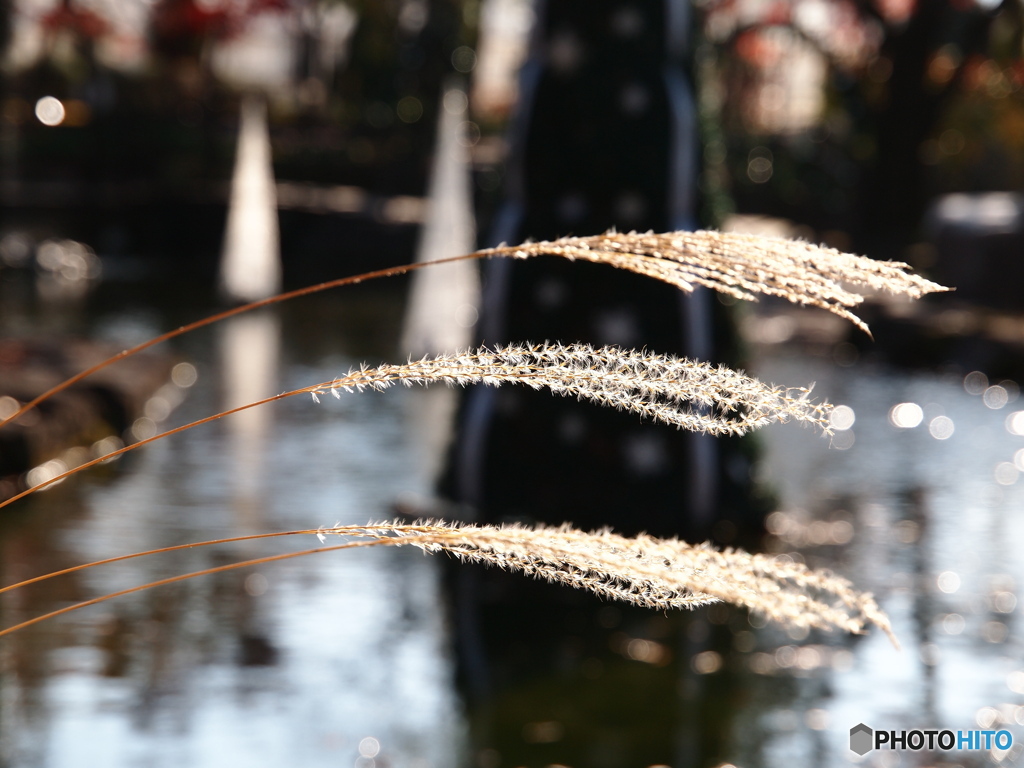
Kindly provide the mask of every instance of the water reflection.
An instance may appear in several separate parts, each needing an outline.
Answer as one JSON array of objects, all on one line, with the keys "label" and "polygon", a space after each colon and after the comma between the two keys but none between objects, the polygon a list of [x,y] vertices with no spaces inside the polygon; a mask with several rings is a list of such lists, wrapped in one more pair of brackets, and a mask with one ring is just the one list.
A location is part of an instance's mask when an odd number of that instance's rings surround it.
[{"label": "water reflection", "polygon": [[[466,700],[467,740],[454,678],[436,561],[400,550],[335,553],[220,575],[137,594],[42,624],[0,641],[0,762],[13,767],[104,765],[405,765],[742,766],[893,765],[894,753],[874,752],[859,760],[848,748],[849,728],[861,722],[880,728],[1007,728],[1015,737],[1011,752],[904,753],[899,765],[1012,765],[1024,740],[1024,669],[1017,589],[1024,583],[1022,483],[1000,484],[1001,465],[1020,472],[1024,411],[1012,412],[1014,387],[960,376],[910,375],[853,364],[837,368],[829,358],[779,354],[757,360],[758,375],[775,382],[817,381],[816,391],[842,404],[832,442],[786,425],[762,431],[761,478],[776,489],[780,507],[767,519],[768,549],[834,569],[878,596],[905,648],[897,653],[879,632],[858,638],[779,628],[722,605],[678,616],[589,603],[583,595],[514,598],[501,582],[485,598],[492,627],[515,663],[494,672],[505,693],[487,702]],[[5,583],[105,556],[225,535],[388,517],[395,498],[424,490],[406,435],[402,390],[314,402],[304,398],[281,402],[251,420],[237,417],[203,427],[40,495],[0,519],[0,577]],[[189,363],[173,370],[174,387],[189,396],[165,418],[182,423],[234,402],[331,378],[355,363],[388,358],[396,334],[379,330],[395,305],[324,304],[251,318],[189,341],[178,351]],[[75,574],[0,596],[4,625],[53,608],[146,581],[253,556],[318,545],[310,541],[184,552]],[[889,413],[907,403],[921,409],[917,426],[896,426]],[[992,408],[984,397],[995,386],[1008,394],[1003,408]],[[855,431],[857,439],[840,452],[834,441]]]},{"label": "water reflection", "polygon": [[[468,101],[464,91],[453,81],[445,90],[437,127],[438,137],[428,191],[429,202],[417,254],[417,261],[424,262],[455,257],[476,250],[476,235],[468,145],[464,140]],[[400,342],[401,351],[411,359],[468,348],[472,342],[480,296],[478,266],[475,261],[453,263],[415,272],[412,278]],[[458,393],[444,386],[415,391],[409,399],[409,439],[417,446],[421,475],[432,485],[442,472],[458,404]]]},{"label": "water reflection", "polygon": [[[792,430],[768,430],[762,433],[768,451],[760,474],[778,487],[783,510],[767,520],[777,549],[796,548],[809,564],[831,566],[877,594],[905,648],[895,653],[880,634],[860,639],[824,638],[827,648],[848,650],[841,666],[795,679],[798,700],[808,709],[827,712],[828,727],[819,733],[802,726],[735,750],[736,763],[778,766],[799,764],[930,765],[937,761],[963,765],[1012,764],[1024,735],[1015,716],[1024,700],[1006,681],[1019,664],[1021,638],[1014,618],[1017,604],[1014,588],[1024,575],[1018,553],[1024,526],[1015,513],[1021,505],[1020,491],[1001,474],[1020,446],[1012,421],[999,411],[1015,389],[1001,382],[996,393],[979,371],[962,379],[937,375],[909,375],[862,367],[838,371],[822,358],[784,355],[761,360],[758,373],[769,381],[817,380],[817,392],[847,404],[856,414],[857,443],[842,453],[821,450]],[[862,722],[876,728],[975,728],[980,720],[1011,731],[1016,745],[1009,751],[894,754],[876,750],[861,759],[848,749],[849,728]],[[851,532],[848,546],[836,547],[826,531]],[[752,707],[746,717],[772,719],[773,706]],[[765,657],[753,656],[751,669],[762,674],[772,667]]]},{"label": "water reflection", "polygon": [[[1,642],[5,661],[0,679],[0,763],[11,766],[152,765],[377,765],[448,766],[459,749],[458,708],[451,677],[434,563],[411,551],[337,553],[218,575],[135,594],[32,627]],[[419,489],[404,443],[400,392],[397,397],[366,395],[319,405],[297,399],[199,428],[75,482],[65,483],[0,521],[0,575],[4,583],[106,556],[250,531],[276,530],[387,517],[395,496]],[[294,344],[281,351],[282,318],[266,315],[243,318],[187,345],[190,366],[175,371],[182,384],[194,384],[171,420],[180,424],[236,402],[333,377],[356,362],[343,328],[322,330],[316,342],[334,353],[310,357],[308,345]],[[184,550],[171,556],[132,561],[43,583],[0,597],[3,624],[110,591],[247,557],[318,546],[313,536],[309,541],[271,542],[261,547]],[[306,321],[300,313],[286,316],[289,334]]]},{"label": "water reflection", "polygon": [[[233,408],[271,396],[279,391],[278,376],[280,365],[280,320],[276,313],[266,312],[235,317],[220,326],[220,356],[224,395],[221,409]],[[254,508],[259,505],[264,493],[265,460],[272,424],[272,410],[268,408],[254,408],[229,416],[225,423],[230,436],[230,451],[233,457],[230,481],[235,495],[236,507]],[[247,533],[255,527],[251,524],[241,526]],[[252,513],[259,515],[259,510],[251,509]]]}]

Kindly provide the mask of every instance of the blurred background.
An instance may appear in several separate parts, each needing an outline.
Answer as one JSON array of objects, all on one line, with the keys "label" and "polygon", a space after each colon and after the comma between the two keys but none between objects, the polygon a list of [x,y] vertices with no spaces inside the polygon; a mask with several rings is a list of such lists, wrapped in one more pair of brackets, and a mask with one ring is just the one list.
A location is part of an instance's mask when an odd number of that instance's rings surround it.
[{"label": "blurred background", "polygon": [[[0,639],[0,767],[229,765],[480,766],[974,766],[1015,764],[1024,748],[1024,639],[1018,609],[1023,531],[1024,414],[1018,382],[1024,374],[1024,3],[1011,0],[8,0],[0,6],[0,417],[71,374],[127,347],[237,303],[371,269],[449,256],[500,242],[635,229],[719,228],[804,239],[909,265],[958,291],[912,304],[875,296],[860,310],[875,338],[827,314],[764,301],[749,306],[699,293],[685,298],[588,264],[445,267],[319,294],[228,320],[117,364],[0,430],[0,498],[172,426],[370,364],[476,343],[547,338],[624,344],[729,363],[782,386],[816,383],[815,394],[838,404],[830,439],[784,424],[732,442],[699,439],[540,395],[412,391],[281,402],[177,435],[0,509],[0,586],[98,558],[218,537],[426,514],[487,521],[562,522],[709,539],[830,567],[878,597],[904,647],[896,652],[878,632],[861,638],[782,630],[724,605],[684,615],[651,614],[398,550],[333,553],[189,581],[74,612]],[[247,558],[317,546],[312,538],[187,551],[90,570],[0,595],[0,626],[140,583]],[[874,728],[1009,729],[1011,750],[853,754],[848,729],[862,722]]]}]

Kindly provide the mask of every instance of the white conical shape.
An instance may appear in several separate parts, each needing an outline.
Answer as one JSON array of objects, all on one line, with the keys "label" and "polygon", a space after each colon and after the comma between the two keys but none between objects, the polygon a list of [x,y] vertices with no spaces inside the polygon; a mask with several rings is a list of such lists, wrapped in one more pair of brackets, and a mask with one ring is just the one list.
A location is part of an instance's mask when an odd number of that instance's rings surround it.
[{"label": "white conical shape", "polygon": [[[475,250],[475,227],[468,156],[463,129],[467,99],[460,87],[448,87],[441,100],[434,157],[428,191],[428,207],[417,254],[417,261],[424,262],[470,253]],[[414,273],[400,343],[402,353],[417,357],[468,348],[472,341],[480,290],[477,264],[474,260],[434,267]],[[438,388],[418,393],[409,403],[409,427],[423,478],[431,486],[439,475],[452,431],[457,399],[455,391]]]},{"label": "white conical shape", "polygon": [[[448,88],[441,102],[435,153],[428,193],[428,207],[417,255],[417,261],[431,261],[475,251],[475,220],[471,193],[468,152],[464,142],[465,96],[459,88]],[[464,348],[471,344],[479,297],[479,279],[476,262],[468,261],[418,271],[413,278],[401,341],[402,351],[416,357]]]},{"label": "white conical shape", "polygon": [[265,103],[259,97],[249,96],[242,100],[238,143],[230,196],[229,209],[220,267],[220,290],[222,297],[229,301],[250,302],[274,295],[281,290],[281,269],[276,194]]}]

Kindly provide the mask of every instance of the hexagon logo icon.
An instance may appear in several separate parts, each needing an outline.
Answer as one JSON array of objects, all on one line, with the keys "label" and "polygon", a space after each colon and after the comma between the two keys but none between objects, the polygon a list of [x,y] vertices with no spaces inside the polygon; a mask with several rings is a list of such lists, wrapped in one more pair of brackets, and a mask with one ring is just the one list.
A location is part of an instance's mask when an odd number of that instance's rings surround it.
[{"label": "hexagon logo icon", "polygon": [[857,754],[863,756],[872,749],[873,733],[872,729],[863,723],[861,723],[850,729],[850,749]]}]

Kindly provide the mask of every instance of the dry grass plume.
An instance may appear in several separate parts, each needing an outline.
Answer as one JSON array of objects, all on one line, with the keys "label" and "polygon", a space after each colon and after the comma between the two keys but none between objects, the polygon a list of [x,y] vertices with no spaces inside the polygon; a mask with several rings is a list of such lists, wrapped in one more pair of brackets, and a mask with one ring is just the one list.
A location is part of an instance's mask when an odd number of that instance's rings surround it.
[{"label": "dry grass plume", "polygon": [[478,562],[591,592],[601,597],[657,609],[692,608],[721,601],[744,607],[775,621],[790,626],[862,633],[870,624],[879,628],[898,646],[888,619],[870,594],[855,591],[849,581],[827,571],[811,569],[788,558],[746,553],[738,550],[716,550],[708,544],[692,545],[676,539],[661,539],[645,535],[628,538],[606,530],[590,533],[569,527],[535,527],[452,524],[430,522],[410,525],[391,523],[321,529],[320,533],[370,537],[395,545],[414,545],[429,553],[445,552],[465,561]]},{"label": "dry grass plume", "polygon": [[792,420],[815,424],[827,433],[830,405],[809,400],[810,388],[782,388],[770,386],[727,367],[645,352],[576,344],[513,345],[424,358],[404,364],[356,369],[325,386],[309,388],[315,399],[328,392],[339,397],[339,390],[385,389],[400,382],[406,385],[443,382],[462,385],[481,383],[494,386],[513,382],[632,412],[645,418],[693,431],[717,435],[739,435],[773,422]]},{"label": "dry grass plume", "polygon": [[703,231],[637,234],[610,232],[598,236],[561,238],[556,240],[501,247],[480,251],[480,255],[525,258],[547,255],[606,264],[660,280],[688,292],[700,285],[740,299],[756,301],[758,295],[776,296],[797,304],[815,306],[844,317],[870,335],[868,326],[850,310],[864,301],[862,293],[845,289],[843,283],[916,299],[926,294],[950,289],[908,272],[909,265],[901,262],[879,261],[802,241],[708,230]]}]

